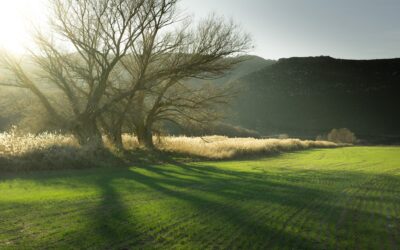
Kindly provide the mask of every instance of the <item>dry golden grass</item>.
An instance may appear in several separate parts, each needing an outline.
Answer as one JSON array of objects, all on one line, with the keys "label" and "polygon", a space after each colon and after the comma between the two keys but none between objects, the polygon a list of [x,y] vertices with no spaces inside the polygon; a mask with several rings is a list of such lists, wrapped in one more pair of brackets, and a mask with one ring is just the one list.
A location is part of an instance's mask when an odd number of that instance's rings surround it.
[{"label": "dry golden grass", "polygon": [[[155,139],[156,147],[160,150],[166,152],[177,153],[217,160],[230,159],[242,156],[250,155],[267,154],[282,152],[287,152],[315,148],[328,148],[338,146],[334,143],[325,141],[307,141],[296,139],[265,139],[243,138],[230,138],[222,136],[190,137],[178,136],[180,137],[163,137]],[[124,135],[123,139],[125,147],[129,149],[135,149],[139,146],[136,138],[130,135]]]},{"label": "dry golden grass", "polygon": [[30,134],[21,134],[15,127],[8,132],[0,133],[0,156],[18,156],[35,151],[47,150],[53,147],[78,147],[78,143],[73,136],[67,136],[59,134],[51,133],[43,133],[38,135]]},{"label": "dry golden grass", "polygon": [[[19,134],[15,128],[10,131],[5,133],[0,133],[0,170],[12,171],[25,170],[50,169],[81,168],[109,165],[115,163],[119,160],[118,155],[112,154],[113,150],[95,150],[89,147],[80,147],[74,137],[70,135],[47,133],[37,135],[29,134]],[[265,139],[243,138],[230,138],[221,136],[195,137],[185,137],[167,137],[155,138],[156,147],[161,151],[166,153],[181,154],[193,157],[215,160],[231,159],[243,156],[252,155],[266,155],[281,152],[287,152],[312,148],[320,148],[337,147],[335,143],[323,141],[304,141],[296,139]],[[127,150],[134,150],[140,147],[136,138],[132,135],[124,134],[123,139],[124,145]],[[109,142],[104,138],[106,146],[111,147]]]},{"label": "dry golden grass", "polygon": [[43,133],[38,135],[28,134],[20,134],[15,128],[8,132],[0,133],[0,171],[44,170],[51,169],[62,169],[85,168],[99,166],[103,166],[115,162],[115,157],[109,157],[112,155],[105,150],[101,151],[88,147],[80,147],[74,137],[69,135],[56,134],[52,133]]}]

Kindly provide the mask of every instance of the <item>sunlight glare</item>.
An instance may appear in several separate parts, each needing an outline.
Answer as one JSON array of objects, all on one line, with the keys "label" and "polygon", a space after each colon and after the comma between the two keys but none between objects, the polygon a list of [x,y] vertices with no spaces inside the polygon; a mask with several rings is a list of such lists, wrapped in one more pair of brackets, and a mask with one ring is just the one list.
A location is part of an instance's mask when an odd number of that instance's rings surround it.
[{"label": "sunlight glare", "polygon": [[34,21],[36,25],[45,19],[45,9],[42,0],[0,0],[0,47],[15,53],[22,53],[26,52],[26,48],[32,46],[31,32],[29,31],[33,28],[32,21]]}]

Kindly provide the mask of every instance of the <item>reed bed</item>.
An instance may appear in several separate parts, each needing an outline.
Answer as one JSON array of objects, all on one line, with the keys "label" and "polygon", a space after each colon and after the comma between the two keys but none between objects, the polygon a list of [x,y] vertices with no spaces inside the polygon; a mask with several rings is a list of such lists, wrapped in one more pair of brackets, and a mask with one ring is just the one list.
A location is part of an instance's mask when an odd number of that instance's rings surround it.
[{"label": "reed bed", "polygon": [[[59,169],[82,168],[105,166],[122,162],[127,161],[122,155],[115,152],[106,137],[104,138],[106,149],[100,150],[89,147],[81,147],[73,136],[53,133],[43,133],[38,135],[28,134],[20,134],[15,128],[8,132],[0,133],[0,171],[36,170],[45,169]],[[166,136],[154,138],[156,148],[160,151],[167,154],[177,154],[189,157],[213,160],[225,160],[254,155],[268,155],[283,152],[288,152],[316,148],[330,148],[338,146],[335,143],[323,141],[307,141],[296,139],[265,139],[243,138],[230,138],[222,136],[212,136],[202,137]],[[123,139],[125,149],[129,151],[134,151],[140,148],[137,138],[134,135],[124,134]]]},{"label": "reed bed", "polygon": [[[244,138],[230,138],[222,136],[192,137],[187,137],[183,136],[173,137],[166,137],[156,138],[155,141],[156,147],[160,150],[165,152],[176,153],[199,157],[207,159],[218,160],[232,159],[248,155],[264,155],[315,148],[331,148],[339,146],[334,143],[326,141],[316,141],[293,139],[266,139]],[[130,135],[124,135],[123,140],[126,147],[132,149],[139,147],[138,143],[135,137]]]}]

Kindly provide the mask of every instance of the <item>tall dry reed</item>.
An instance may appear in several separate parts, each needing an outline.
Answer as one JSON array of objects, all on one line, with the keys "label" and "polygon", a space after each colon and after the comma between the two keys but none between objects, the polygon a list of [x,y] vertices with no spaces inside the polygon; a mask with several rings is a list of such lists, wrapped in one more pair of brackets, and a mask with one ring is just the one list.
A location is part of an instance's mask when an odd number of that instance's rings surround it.
[{"label": "tall dry reed", "polygon": [[[325,141],[314,141],[294,139],[265,139],[243,138],[230,138],[222,136],[190,137],[178,136],[180,137],[169,137],[155,138],[156,147],[162,151],[174,153],[177,153],[209,159],[221,160],[226,159],[231,159],[243,156],[250,155],[273,154],[273,153],[286,152],[315,148],[330,148],[338,146],[334,143]],[[124,135],[123,140],[126,147],[132,149],[139,147],[137,140],[134,136]]]},{"label": "tall dry reed", "polygon": [[[0,133],[0,171],[7,171],[51,169],[82,168],[104,166],[121,162],[127,159],[119,159],[120,156],[112,150],[98,150],[88,147],[81,147],[72,135],[66,135],[51,133],[45,133],[37,135],[29,134],[21,134],[14,128],[8,132]],[[251,155],[266,155],[281,152],[287,152],[315,148],[322,148],[337,147],[335,143],[323,141],[304,141],[297,139],[265,139],[243,138],[230,138],[221,136],[195,137],[170,137],[154,138],[156,146],[161,152],[185,155],[192,157],[215,160],[222,160]],[[134,150],[140,147],[136,137],[131,135],[125,134],[123,138],[124,145],[127,150]],[[110,145],[106,138],[104,138],[105,144]]]}]

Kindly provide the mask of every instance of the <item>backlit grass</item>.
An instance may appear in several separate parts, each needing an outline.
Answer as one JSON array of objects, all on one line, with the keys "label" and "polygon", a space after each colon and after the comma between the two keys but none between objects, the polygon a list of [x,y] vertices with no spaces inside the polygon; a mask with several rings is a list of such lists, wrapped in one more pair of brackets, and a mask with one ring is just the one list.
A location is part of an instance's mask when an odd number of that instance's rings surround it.
[{"label": "backlit grass", "polygon": [[135,166],[128,168],[109,168],[10,175],[0,177],[0,249],[26,248],[31,249],[53,248],[62,249],[135,249],[139,248],[230,249],[272,249],[395,249],[400,243],[400,147],[354,147],[305,151],[252,161],[211,162],[201,163]]},{"label": "backlit grass", "polygon": [[[0,133],[0,172],[17,172],[29,170],[81,169],[85,168],[102,167],[113,165],[119,165],[123,162],[137,161],[137,156],[132,159],[117,152],[106,136],[102,137],[106,147],[102,151],[88,145],[80,147],[75,137],[67,134],[43,133],[38,135],[21,133],[15,127],[8,132]],[[154,138],[157,151],[167,157],[177,155],[192,159],[196,158],[204,160],[229,160],[259,155],[266,156],[283,152],[290,152],[318,148],[332,148],[340,146],[335,143],[324,141],[316,141],[293,139],[266,139],[244,138],[230,138],[222,136],[192,137],[178,136],[180,137],[167,136]],[[136,137],[125,133],[123,139],[124,148],[131,154],[136,155],[142,151]]]}]

